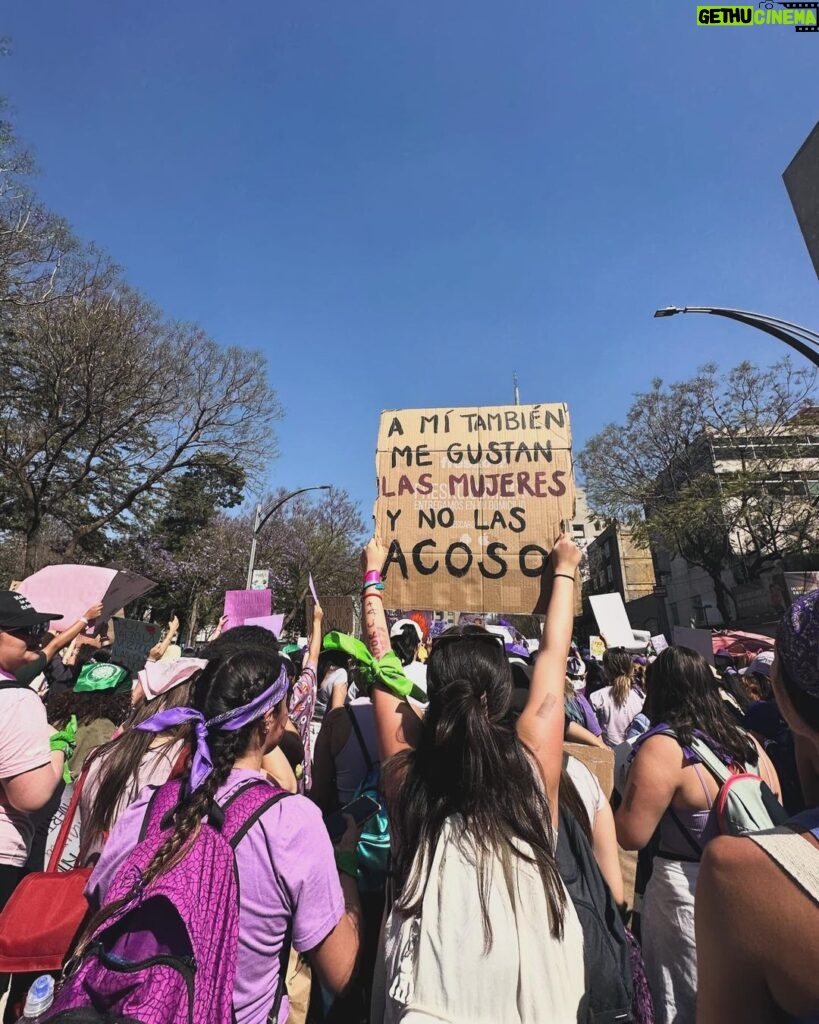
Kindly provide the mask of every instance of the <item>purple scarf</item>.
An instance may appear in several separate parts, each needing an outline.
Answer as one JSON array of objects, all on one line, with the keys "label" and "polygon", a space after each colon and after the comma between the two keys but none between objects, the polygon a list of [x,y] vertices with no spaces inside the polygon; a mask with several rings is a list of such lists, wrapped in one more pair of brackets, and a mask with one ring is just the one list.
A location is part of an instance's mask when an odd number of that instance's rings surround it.
[{"label": "purple scarf", "polygon": [[194,733],[194,749],[191,768],[189,792],[193,793],[200,788],[214,770],[208,742],[208,730],[225,731],[235,731],[260,718],[282,700],[286,695],[288,687],[288,675],[283,665],[279,675],[273,684],[247,704],[207,720],[200,711],[189,707],[174,708],[163,711],[135,726],[136,730],[158,733],[183,724],[192,723]]}]

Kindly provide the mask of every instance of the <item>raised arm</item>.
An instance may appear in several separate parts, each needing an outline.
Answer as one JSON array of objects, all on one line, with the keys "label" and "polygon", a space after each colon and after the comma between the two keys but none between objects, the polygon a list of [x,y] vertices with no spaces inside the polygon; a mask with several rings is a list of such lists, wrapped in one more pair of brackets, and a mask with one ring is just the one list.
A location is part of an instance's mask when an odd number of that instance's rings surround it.
[{"label": "raised arm", "polygon": [[308,649],[307,660],[303,667],[309,667],[316,671],[321,650],[322,636],[323,608],[317,603],[314,604],[311,632]]},{"label": "raised arm", "polygon": [[551,555],[553,574],[552,586],[539,653],[535,665],[526,705],[517,722],[518,736],[535,757],[541,770],[552,812],[553,824],[557,826],[559,784],[562,767],[564,720],[564,689],[567,661],[571,641],[574,615],[574,578],[581,556],[580,550],[565,534],[561,534],[555,542]]},{"label": "raised arm", "polygon": [[[384,761],[395,754],[416,745],[421,723],[419,718],[408,701],[377,684],[373,689],[372,695],[380,759]],[[382,598],[383,591],[366,586],[362,598],[363,613],[366,641],[372,655],[380,660],[391,648]],[[362,568],[366,579],[367,574],[380,574],[388,553],[375,537],[365,547],[362,556]]]},{"label": "raised arm", "polygon": [[179,629],[180,624],[176,615],[173,616],[168,624],[167,632],[163,640],[152,647],[148,656],[148,661],[155,662],[160,661],[166,652],[171,643],[175,642]]},{"label": "raised arm", "polygon": [[72,642],[85,628],[95,622],[102,612],[102,604],[98,603],[87,610],[82,617],[65,630],[55,636],[48,644],[43,647],[42,652],[46,658],[47,665],[57,653]]}]

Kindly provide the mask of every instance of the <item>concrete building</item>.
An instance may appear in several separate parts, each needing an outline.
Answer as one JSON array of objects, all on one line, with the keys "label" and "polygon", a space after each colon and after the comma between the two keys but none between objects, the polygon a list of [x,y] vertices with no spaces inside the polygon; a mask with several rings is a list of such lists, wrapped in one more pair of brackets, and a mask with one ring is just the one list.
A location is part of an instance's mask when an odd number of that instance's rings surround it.
[{"label": "concrete building", "polygon": [[588,546],[589,578],[585,591],[589,595],[619,592],[626,603],[654,594],[655,576],[651,552],[636,545],[629,530],[618,523],[613,523],[605,528]]},{"label": "concrete building", "polygon": [[[716,434],[703,437],[686,457],[689,470],[711,473],[724,484],[726,519],[729,529],[730,560],[720,576],[731,595],[737,623],[760,626],[777,620],[782,611],[781,592],[789,569],[802,571],[819,568],[819,533],[815,511],[819,497],[819,411],[806,410],[786,426],[768,433],[722,436]],[[668,624],[708,628],[726,625],[718,608],[713,580],[705,570],[656,546],[652,549],[655,571],[661,594],[664,590]],[[801,528],[804,534],[804,554],[767,559],[763,572],[758,571],[760,538],[736,521],[737,499],[730,497],[730,483],[740,474],[757,474],[759,493],[769,506],[764,525],[767,532],[767,551],[776,551],[777,540]],[[664,482],[668,494],[669,481]]]},{"label": "concrete building", "polygon": [[575,516],[572,522],[572,538],[584,554],[580,564],[581,578],[585,583],[589,576],[588,551],[589,546],[603,531],[604,525],[600,520],[593,517],[587,501],[585,490],[579,486],[575,488]]}]

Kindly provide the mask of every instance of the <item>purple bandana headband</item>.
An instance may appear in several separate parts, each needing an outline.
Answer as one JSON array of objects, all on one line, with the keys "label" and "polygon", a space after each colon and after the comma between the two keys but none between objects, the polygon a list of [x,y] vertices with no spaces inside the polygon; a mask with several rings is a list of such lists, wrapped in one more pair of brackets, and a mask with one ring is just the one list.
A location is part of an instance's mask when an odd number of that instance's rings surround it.
[{"label": "purple bandana headband", "polygon": [[288,675],[283,665],[274,683],[249,703],[208,720],[198,710],[188,707],[183,707],[166,710],[135,726],[136,730],[158,733],[179,725],[191,723],[194,729],[195,743],[191,768],[189,792],[193,793],[206,781],[213,771],[213,765],[207,737],[209,730],[235,731],[262,717],[286,696],[288,688]]},{"label": "purple bandana headband", "polygon": [[776,642],[777,654],[790,679],[799,689],[812,696],[819,697],[819,589],[796,600],[780,621],[777,631]]}]

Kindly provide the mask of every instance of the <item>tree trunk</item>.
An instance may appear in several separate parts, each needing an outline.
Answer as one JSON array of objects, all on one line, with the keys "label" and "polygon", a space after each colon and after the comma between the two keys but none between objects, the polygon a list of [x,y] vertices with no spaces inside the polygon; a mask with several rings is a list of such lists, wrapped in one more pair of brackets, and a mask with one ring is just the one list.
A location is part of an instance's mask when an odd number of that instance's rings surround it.
[{"label": "tree trunk", "polygon": [[195,646],[195,638],[197,630],[199,613],[199,592],[195,591],[189,614],[187,647],[191,647]]},{"label": "tree trunk", "polygon": [[40,567],[42,539],[42,520],[37,520],[31,523],[26,533],[25,538],[25,553],[23,573],[23,579],[34,573]]},{"label": "tree trunk", "polygon": [[735,604],[730,590],[725,584],[719,571],[714,572],[707,570],[714,586],[716,603],[725,626],[730,626],[735,620],[735,610],[732,610],[730,606]]}]

